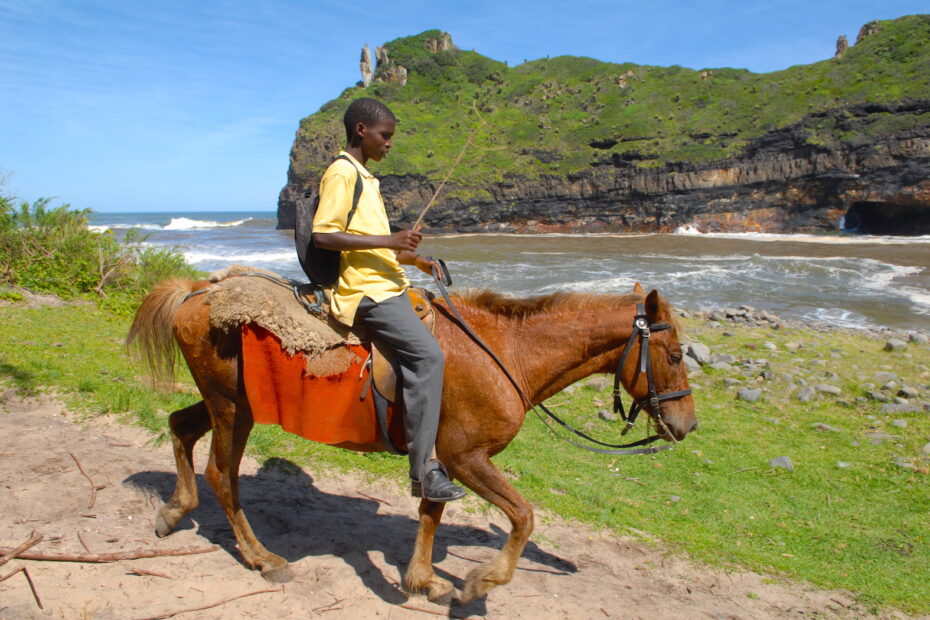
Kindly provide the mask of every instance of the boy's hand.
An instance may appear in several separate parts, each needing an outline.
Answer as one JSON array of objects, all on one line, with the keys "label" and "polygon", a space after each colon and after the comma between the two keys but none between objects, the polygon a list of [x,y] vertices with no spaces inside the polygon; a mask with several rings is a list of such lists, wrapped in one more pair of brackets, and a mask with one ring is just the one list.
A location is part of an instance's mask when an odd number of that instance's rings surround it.
[{"label": "boy's hand", "polygon": [[402,230],[390,235],[391,243],[390,248],[396,251],[415,251],[417,247],[422,239],[422,232],[418,229],[412,230]]}]

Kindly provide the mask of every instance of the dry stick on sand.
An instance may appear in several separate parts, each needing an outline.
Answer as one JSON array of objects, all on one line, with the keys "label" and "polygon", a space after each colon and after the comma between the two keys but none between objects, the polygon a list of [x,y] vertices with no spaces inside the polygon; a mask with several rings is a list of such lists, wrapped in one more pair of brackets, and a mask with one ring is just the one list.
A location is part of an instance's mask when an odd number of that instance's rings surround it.
[{"label": "dry stick on sand", "polygon": [[73,453],[69,452],[69,454],[76,464],[79,470],[90,483],[91,487],[91,499],[89,504],[87,508],[89,509],[94,507],[96,499],[97,487],[96,483],[93,480],[86,472],[77,458]]},{"label": "dry stick on sand", "polygon": [[200,611],[216,607],[235,600],[263,593],[284,592],[284,587],[278,588],[259,590],[231,597],[209,605],[175,611],[148,617],[139,620],[159,620],[173,617],[180,614]]},{"label": "dry stick on sand", "polygon": [[[70,562],[91,563],[107,563],[125,560],[130,560],[169,556],[177,556],[199,554],[212,552],[221,549],[217,544],[213,546],[204,548],[164,550],[153,549],[95,554],[72,554],[30,553],[18,553],[14,556],[24,560]],[[0,548],[0,553],[6,553],[8,549]]]},{"label": "dry stick on sand", "polygon": [[41,535],[37,535],[33,532],[29,539],[14,549],[10,550],[5,550],[0,547],[0,553],[4,553],[0,558],[0,567],[13,559],[14,559],[30,548],[42,541],[45,537]]},{"label": "dry stick on sand", "polygon": [[27,581],[37,605],[40,609],[44,609],[41,601],[34,584],[26,568],[21,566],[20,568],[16,569],[4,576],[0,577],[0,582],[4,581],[8,579],[19,572],[23,573]]},{"label": "dry stick on sand", "polygon": [[356,491],[357,494],[365,498],[382,503],[391,506],[391,502],[377,497],[372,496],[360,491]]},{"label": "dry stick on sand", "polygon": [[478,124],[466,140],[445,177],[441,182],[413,225],[411,229],[417,229],[420,225],[425,215],[432,205],[460,162],[467,148],[471,145],[472,141],[485,123],[485,121],[481,116],[474,101],[472,101],[473,108],[479,119]]}]

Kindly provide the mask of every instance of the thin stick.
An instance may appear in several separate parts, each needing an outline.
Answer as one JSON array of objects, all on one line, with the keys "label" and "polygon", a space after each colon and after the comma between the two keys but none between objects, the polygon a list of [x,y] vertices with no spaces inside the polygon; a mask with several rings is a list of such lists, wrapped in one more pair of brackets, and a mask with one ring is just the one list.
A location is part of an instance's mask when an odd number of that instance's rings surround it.
[{"label": "thin stick", "polygon": [[[107,563],[124,560],[130,560],[169,556],[177,556],[199,554],[212,552],[221,549],[218,545],[204,548],[165,550],[142,550],[96,554],[70,554],[30,553],[17,553],[15,557],[26,560],[91,563]],[[0,548],[0,552],[6,552],[6,549]]]},{"label": "thin stick", "polygon": [[357,494],[368,499],[376,501],[391,506],[391,502],[380,498],[369,495],[360,491],[356,491]]},{"label": "thin stick", "polygon": [[45,538],[41,535],[37,535],[33,532],[29,539],[14,549],[5,551],[0,547],[0,553],[4,553],[0,559],[0,566],[21,555],[25,551],[39,543]]},{"label": "thin stick", "polygon": [[80,542],[86,551],[90,554],[92,553],[91,551],[83,539],[80,532],[77,532],[77,536]]},{"label": "thin stick", "polygon": [[19,572],[23,573],[29,585],[37,605],[40,609],[44,609],[34,584],[28,571],[25,567],[20,567],[1,577],[0,578],[0,582],[4,581],[8,579]]},{"label": "thin stick", "polygon": [[457,619],[458,620],[463,620],[464,617],[455,615],[447,611],[443,612],[439,612],[414,606],[407,604],[401,604],[397,606],[406,609],[418,611],[434,615]]},{"label": "thin stick", "polygon": [[432,205],[446,183],[452,175],[457,166],[460,162],[466,150],[485,122],[478,111],[475,102],[473,101],[473,108],[479,119],[479,123],[468,137],[460,150],[451,167],[420,214],[412,227],[414,229],[419,227],[425,215]]},{"label": "thin stick", "polygon": [[149,617],[140,620],[159,620],[173,617],[180,614],[200,611],[216,607],[235,600],[263,593],[282,592],[284,588],[278,588],[259,590],[231,597],[209,605],[193,608],[185,609]]},{"label": "thin stick", "polygon": [[77,458],[75,457],[73,453],[69,452],[69,454],[75,462],[79,470],[90,483],[91,487],[91,499],[89,504],[87,508],[89,509],[93,508],[95,503],[96,499],[97,486],[93,480],[86,472]]},{"label": "thin stick", "polygon": [[311,610],[312,612],[325,611],[330,611],[330,609],[347,599],[344,597],[333,602],[329,604],[315,608]]},{"label": "thin stick", "polygon": [[152,576],[159,577],[167,579],[172,579],[172,577],[166,574],[158,572],[137,568],[133,568],[128,570],[128,574],[139,576]]}]

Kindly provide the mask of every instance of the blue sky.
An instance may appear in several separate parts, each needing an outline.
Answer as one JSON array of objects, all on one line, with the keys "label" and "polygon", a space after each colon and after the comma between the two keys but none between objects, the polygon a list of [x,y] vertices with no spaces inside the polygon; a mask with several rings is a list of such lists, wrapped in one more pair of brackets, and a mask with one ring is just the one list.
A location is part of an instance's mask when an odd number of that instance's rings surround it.
[{"label": "blue sky", "polygon": [[732,66],[767,72],[832,57],[837,36],[845,33],[852,44],[862,23],[930,11],[930,0],[838,1],[795,0],[686,2],[678,1],[535,0],[458,2],[418,1],[352,3],[346,0],[288,1],[132,1],[0,0],[0,173],[10,175],[3,190],[29,200],[52,195],[77,207],[103,211],[275,210],[278,191],[285,184],[289,150],[299,121],[358,80],[360,48],[437,27],[450,33],[457,45],[515,65],[528,59],[569,54],[609,61],[698,68]]}]

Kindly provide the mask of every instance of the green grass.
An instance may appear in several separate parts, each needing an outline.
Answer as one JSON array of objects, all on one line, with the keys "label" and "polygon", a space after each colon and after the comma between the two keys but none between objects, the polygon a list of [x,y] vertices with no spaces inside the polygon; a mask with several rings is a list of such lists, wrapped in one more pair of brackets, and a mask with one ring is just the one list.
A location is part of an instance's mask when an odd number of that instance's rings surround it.
[{"label": "green grass", "polygon": [[[927,493],[927,462],[920,448],[930,440],[930,416],[926,413],[882,415],[876,402],[856,402],[863,384],[881,369],[896,372],[907,384],[927,386],[930,351],[911,344],[906,352],[884,353],[880,341],[856,334],[776,331],[727,326],[725,332],[688,320],[686,338],[710,345],[714,353],[730,353],[740,359],[766,358],[774,378],[760,382],[747,370],[707,371],[693,377],[701,427],[672,451],[644,457],[607,457],[584,452],[553,439],[532,416],[511,446],[494,459],[522,493],[549,513],[652,540],[716,566],[744,568],[808,581],[822,588],[848,588],[871,610],[895,607],[914,613],[930,613],[930,562],[930,500]],[[69,407],[86,415],[112,414],[164,434],[166,413],[192,403],[197,398],[184,391],[166,394],[151,392],[140,379],[140,369],[128,360],[120,347],[129,322],[88,305],[30,309],[14,305],[0,307],[0,374],[6,383],[30,392],[50,385],[60,391]],[[350,470],[402,482],[406,460],[382,454],[359,454],[310,443],[273,427],[258,426],[250,439],[250,452],[261,460],[277,456],[317,470]],[[590,422],[597,437],[617,438],[618,425],[600,421],[595,412],[609,402],[609,393],[579,383],[572,394],[561,393],[549,402],[579,426]],[[828,382],[843,389],[843,395],[801,404],[793,394],[787,374],[815,383]],[[740,402],[723,381],[729,377],[765,389],[757,403]],[[899,435],[899,440],[873,445],[863,435],[875,429]],[[795,471],[772,468],[768,462],[777,455],[791,457]],[[796,355],[784,350],[788,340],[802,344]],[[837,428],[838,432],[813,430],[816,421]],[[898,456],[917,467],[911,471],[893,463]],[[892,427],[891,418],[907,420],[907,428]],[[761,346],[767,340],[778,345],[778,351],[767,351]]]},{"label": "green grass", "polygon": [[[772,130],[799,124],[810,145],[864,144],[875,136],[927,125],[927,119],[915,114],[889,115],[875,112],[864,119],[836,119],[834,114],[854,105],[927,97],[930,92],[930,15],[916,15],[880,22],[880,31],[848,49],[845,55],[762,75],[738,68],[712,68],[708,74],[678,66],[662,67],[601,62],[590,58],[566,56],[534,60],[512,67],[472,51],[452,50],[431,54],[424,43],[441,35],[435,30],[385,43],[392,61],[407,67],[410,76],[405,86],[375,82],[368,87],[352,86],[301,122],[293,153],[292,172],[305,179],[319,178],[343,138],[341,116],[350,101],[361,96],[378,97],[390,105],[399,118],[398,135],[390,157],[379,164],[379,174],[419,174],[434,180],[442,178],[478,120],[472,108],[476,105],[486,123],[452,178],[449,190],[464,189],[473,193],[508,178],[534,180],[542,176],[575,174],[614,154],[648,158],[639,165],[651,168],[674,162],[703,163],[738,156],[750,141]],[[615,140],[613,147],[594,148],[591,142]]]}]

